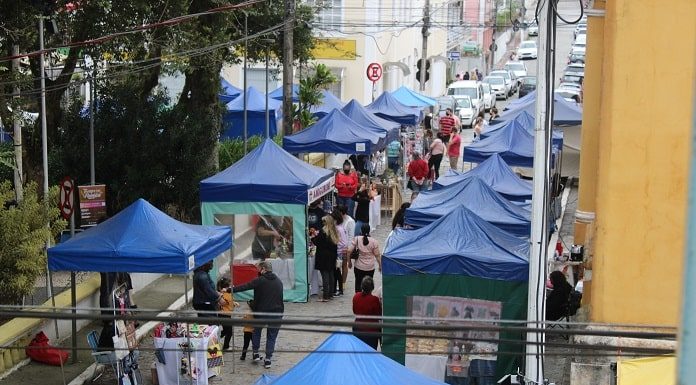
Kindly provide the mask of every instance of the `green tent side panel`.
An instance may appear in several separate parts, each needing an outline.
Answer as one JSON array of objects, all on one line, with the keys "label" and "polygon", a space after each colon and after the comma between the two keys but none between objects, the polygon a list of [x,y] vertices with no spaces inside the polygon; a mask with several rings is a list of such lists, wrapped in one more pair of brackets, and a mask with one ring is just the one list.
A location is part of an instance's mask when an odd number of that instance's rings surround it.
[{"label": "green tent side panel", "polygon": [[[525,320],[527,304],[527,282],[511,281],[502,281],[457,275],[424,275],[383,276],[383,316],[393,316],[406,317],[407,296],[445,296],[497,301],[502,303],[502,319],[509,320]],[[497,378],[513,372],[519,367],[523,366],[524,344],[512,342],[501,342],[498,346],[498,355],[496,369]],[[385,327],[384,332],[382,349],[384,354],[403,364],[405,360],[406,338],[398,335],[403,333],[403,329],[398,329]],[[499,336],[500,340],[524,341],[525,335],[519,332],[501,332]]]},{"label": "green tent side panel", "polygon": [[[294,288],[284,290],[284,300],[291,302],[307,302],[309,292],[307,247],[306,205],[256,202],[201,202],[202,224],[209,225],[220,224],[215,222],[215,214],[227,214],[264,215],[292,217],[293,227],[293,252],[295,281]],[[235,300],[247,300],[252,298],[253,291],[235,293]]]}]

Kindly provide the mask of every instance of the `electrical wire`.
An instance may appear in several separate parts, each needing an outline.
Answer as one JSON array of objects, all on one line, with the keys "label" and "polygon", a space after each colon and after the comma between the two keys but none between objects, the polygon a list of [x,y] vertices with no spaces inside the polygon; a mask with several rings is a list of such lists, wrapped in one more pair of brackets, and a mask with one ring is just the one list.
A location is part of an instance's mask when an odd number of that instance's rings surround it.
[{"label": "electrical wire", "polygon": [[574,21],[568,21],[560,15],[560,14],[557,9],[557,5],[559,0],[550,0],[551,4],[551,8],[553,9],[553,12],[557,18],[567,24],[572,25],[579,23],[582,19],[584,15],[584,7],[582,1],[584,0],[578,0],[580,10],[580,14],[578,18]]}]

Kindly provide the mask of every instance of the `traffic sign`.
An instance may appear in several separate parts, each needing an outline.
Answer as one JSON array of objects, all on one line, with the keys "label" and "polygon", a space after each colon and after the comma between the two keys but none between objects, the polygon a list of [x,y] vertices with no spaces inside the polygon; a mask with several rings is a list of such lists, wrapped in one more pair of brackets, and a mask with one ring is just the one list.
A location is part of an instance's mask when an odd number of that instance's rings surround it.
[{"label": "traffic sign", "polygon": [[366,73],[368,79],[374,83],[375,82],[381,79],[382,75],[382,67],[379,63],[373,62],[368,65]]},{"label": "traffic sign", "polygon": [[68,220],[74,211],[74,183],[71,178],[66,176],[60,183],[59,187],[60,189],[59,205],[59,209],[61,214],[64,219]]},{"label": "traffic sign", "polygon": [[461,56],[461,55],[460,51],[450,51],[449,50],[448,55],[450,61],[455,61],[460,60]]}]

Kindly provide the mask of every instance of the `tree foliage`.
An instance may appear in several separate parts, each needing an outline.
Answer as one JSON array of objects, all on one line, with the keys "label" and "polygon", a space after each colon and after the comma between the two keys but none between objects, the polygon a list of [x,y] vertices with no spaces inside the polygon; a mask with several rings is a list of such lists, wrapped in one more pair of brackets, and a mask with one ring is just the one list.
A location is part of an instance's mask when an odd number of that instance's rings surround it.
[{"label": "tree foliage", "polygon": [[[58,191],[57,187],[51,189],[47,205],[39,197],[36,183],[30,183],[25,187],[23,200],[19,205],[6,204],[13,201],[15,194],[9,181],[0,182],[0,202],[4,202],[0,209],[0,269],[4,277],[0,280],[0,304],[17,304],[21,302],[22,297],[32,293],[36,279],[45,271],[46,261],[44,250],[46,240],[50,237],[56,237],[65,227],[65,221],[60,218],[57,202]],[[50,221],[50,228],[46,226]]]},{"label": "tree foliage", "polygon": [[[225,169],[244,157],[244,143],[242,139],[223,140],[220,144],[219,151],[219,166],[220,170]],[[249,152],[259,146],[265,139],[265,137],[259,136],[251,136],[247,142],[248,146],[247,148]],[[279,135],[273,139],[278,145],[282,145],[282,137]]]},{"label": "tree foliage", "polygon": [[316,119],[312,116],[311,111],[312,107],[320,105],[323,98],[322,90],[326,90],[329,86],[337,81],[337,79],[326,65],[322,64],[317,64],[312,68],[313,74],[300,80],[298,96],[299,102],[297,107],[294,106],[294,118],[300,122],[302,128],[308,127],[309,125],[313,124]]}]

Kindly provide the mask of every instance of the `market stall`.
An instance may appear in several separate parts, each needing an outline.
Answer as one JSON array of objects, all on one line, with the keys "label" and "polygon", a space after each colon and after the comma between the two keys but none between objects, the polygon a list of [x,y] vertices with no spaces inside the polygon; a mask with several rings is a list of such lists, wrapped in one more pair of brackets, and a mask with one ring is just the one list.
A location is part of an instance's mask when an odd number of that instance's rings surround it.
[{"label": "market stall", "polygon": [[[406,337],[399,336],[401,329],[384,326],[383,349],[393,359],[424,371],[440,373],[449,384],[467,383],[466,378],[477,377],[477,383],[490,383],[494,374],[496,382],[503,374],[512,373],[522,362],[524,345],[513,342],[524,338],[523,333],[487,331],[466,328],[470,319],[487,320],[494,326],[497,320],[522,320],[526,318],[529,245],[527,241],[513,236],[495,227],[463,206],[425,227],[413,230],[396,229],[387,240],[383,254],[383,313],[385,317],[410,317],[409,323],[421,325],[435,323],[462,327],[461,331],[408,331]],[[442,356],[445,360],[429,360],[428,356]]]},{"label": "market stall", "polygon": [[[269,98],[274,99],[272,100],[282,101],[283,99],[283,86],[281,86],[270,92],[269,93]],[[299,101],[299,85],[297,84],[293,84],[292,87],[292,102],[294,103],[298,103]]]},{"label": "market stall", "polygon": [[437,106],[438,102],[436,100],[416,92],[404,86],[400,86],[397,90],[391,92],[391,95],[398,101],[404,105],[417,108],[422,108],[433,107]]},{"label": "market stall", "polygon": [[503,197],[481,179],[477,177],[472,177],[439,189],[420,193],[407,210],[405,216],[405,224],[416,227],[423,227],[435,221],[460,207],[464,207],[472,211],[478,216],[500,229],[518,237],[525,238],[530,236],[531,216],[530,211],[511,202]]},{"label": "market stall", "polygon": [[[308,273],[314,266],[308,258],[307,231],[307,206],[333,190],[334,177],[331,171],[305,163],[285,151],[270,139],[266,139],[263,143],[233,165],[217,174],[202,181],[200,185],[202,223],[224,225],[232,228],[234,243],[229,259],[216,261],[216,274],[232,273],[233,283],[239,284],[254,277],[256,270],[251,265],[263,259],[271,261],[275,273],[279,275],[284,285],[284,297],[285,301],[302,302],[308,301]],[[240,293],[235,296],[241,299],[251,298],[251,293]],[[267,235],[274,231],[278,235]]]},{"label": "market stall", "polygon": [[[481,139],[485,139],[490,136],[495,135],[495,133],[513,126],[513,129],[519,129],[520,127],[526,130],[530,135],[534,136],[535,128],[535,118],[528,112],[523,110],[513,118],[509,120],[499,122],[499,123],[488,126],[481,134]],[[552,132],[552,144],[558,149],[562,149],[563,143],[563,131],[554,129]]]},{"label": "market stall", "polygon": [[422,111],[418,108],[410,107],[403,104],[388,92],[385,92],[381,95],[370,104],[366,106],[366,109],[381,118],[393,121],[405,126],[415,126],[419,124],[423,117]]},{"label": "market stall", "polygon": [[322,118],[330,112],[335,109],[340,109],[346,104],[343,102],[332,93],[328,90],[321,90],[322,98],[320,104],[311,107],[310,111],[313,116],[318,119]]},{"label": "market stall", "polygon": [[[265,136],[266,124],[266,96],[262,93],[253,87],[249,87],[246,91],[246,97],[247,133],[248,137],[255,136]],[[244,95],[241,94],[234,99],[226,104],[226,111],[223,116],[223,131],[221,135],[221,139],[228,139],[243,138],[244,122]],[[282,112],[282,103],[270,97],[268,98],[269,120],[269,136],[274,138],[277,133],[277,127],[281,126]]]},{"label": "market stall", "polygon": [[221,91],[222,91],[219,95],[219,100],[224,103],[228,103],[230,102],[242,94],[242,90],[240,88],[236,87],[221,76]]},{"label": "market stall", "polygon": [[[208,325],[175,323],[177,324],[160,324],[155,328],[153,341],[155,349],[159,351],[156,364],[157,376],[159,385],[178,385],[182,383],[181,378],[182,373],[186,373],[186,377],[191,378],[193,385],[203,385],[208,383],[207,379],[213,376],[220,376],[223,363],[222,350],[219,340],[219,327],[215,325]],[[187,338],[186,333],[191,334]]]},{"label": "market stall", "polygon": [[[567,101],[560,94],[554,93],[553,110],[553,124],[556,126],[574,126],[582,123],[582,108],[579,104]],[[494,122],[514,119],[520,112],[525,111],[534,117],[536,106],[536,91],[534,91],[515,101],[511,102],[503,112]]]},{"label": "market stall", "polygon": [[532,185],[531,181],[521,179],[507,164],[498,154],[493,154],[487,159],[470,170],[466,172],[461,172],[449,170],[434,182],[433,186],[433,190],[438,190],[442,188],[472,177],[477,177],[481,179],[494,190],[510,201],[527,201],[532,199]]}]

